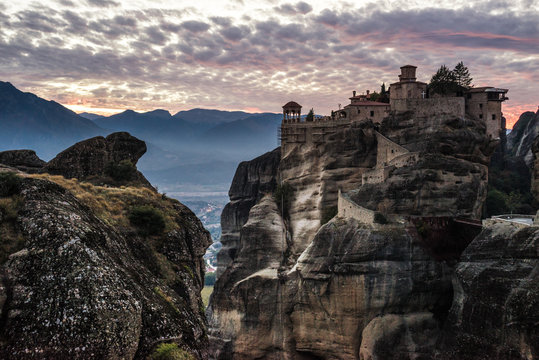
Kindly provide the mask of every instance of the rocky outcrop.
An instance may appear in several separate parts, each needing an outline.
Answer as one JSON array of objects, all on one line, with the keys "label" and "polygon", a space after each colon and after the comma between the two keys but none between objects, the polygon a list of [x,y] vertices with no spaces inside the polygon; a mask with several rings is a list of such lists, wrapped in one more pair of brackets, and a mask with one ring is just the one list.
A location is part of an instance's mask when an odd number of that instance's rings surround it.
[{"label": "rocky outcrop", "polygon": [[[405,336],[407,330],[405,326],[390,329],[392,323],[414,323],[418,328],[418,336],[436,338],[436,318],[443,317],[450,305],[451,280],[449,268],[442,262],[436,261],[429,256],[415,235],[401,225],[385,225],[376,229],[363,225],[352,219],[337,219],[322,228],[299,260],[296,268],[297,284],[297,296],[290,315],[292,324],[296,350],[312,358],[339,359],[357,359],[361,351],[365,356],[380,347],[386,352],[399,351],[386,346],[394,344],[396,338],[402,337],[403,347],[414,348],[414,343],[421,341]],[[413,358],[431,350],[418,346],[409,356]],[[380,352],[376,352],[379,359],[384,358]],[[421,334],[424,329],[429,332]]]},{"label": "rocky outcrop", "polygon": [[437,359],[495,359],[499,360],[520,359],[535,359],[539,357],[539,227],[531,227],[519,230],[516,226],[498,224],[484,230],[464,251],[455,272],[454,281],[454,300],[445,327]]},{"label": "rocky outcrop", "polygon": [[46,162],[42,160],[37,156],[35,151],[31,150],[12,150],[0,152],[0,164],[2,164],[16,168],[24,172],[31,173],[35,173],[40,171],[45,166]]},{"label": "rocky outcrop", "polygon": [[373,122],[363,122],[344,125],[336,129],[335,133],[328,135],[323,143],[310,145],[301,143],[294,146],[282,160],[279,166],[279,178],[282,183],[290,187],[292,191],[286,211],[291,240],[288,253],[290,257],[287,261],[291,267],[313,238],[322,223],[336,214],[337,199],[339,189],[345,192],[361,186],[363,173],[376,165],[376,138]]},{"label": "rocky outcrop", "polygon": [[538,113],[528,112],[523,113],[513,127],[512,131],[507,135],[507,149],[508,155],[513,157],[522,158],[530,169],[532,168],[534,159],[532,152],[532,148],[534,141],[539,134],[539,110]]},{"label": "rocky outcrop", "polygon": [[[21,172],[17,190],[0,200],[0,230],[2,234],[0,294],[0,357],[6,359],[147,359],[161,343],[172,343],[178,352],[196,359],[206,359],[208,344],[206,324],[200,293],[204,283],[204,252],[211,243],[209,234],[191,211],[178,202],[145,187],[95,187],[91,184],[45,175],[30,176]],[[137,205],[161,215],[162,227],[151,233],[141,231],[138,224],[127,217]]]},{"label": "rocky outcrop", "polygon": [[270,152],[250,161],[246,161],[239,164],[229,191],[230,202],[224,207],[221,217],[221,229],[222,233],[221,238],[222,247],[217,256],[218,264],[218,276],[235,259],[240,241],[240,231],[243,225],[247,222],[249,213],[251,209],[265,194],[273,192],[277,184],[277,171],[281,156],[280,149],[278,148]]},{"label": "rocky outcrop", "polygon": [[350,197],[357,203],[379,212],[423,216],[459,216],[475,218],[480,218],[482,213],[482,206],[487,194],[488,167],[484,165],[449,156],[438,154],[424,154],[416,163],[410,166],[399,168],[391,168],[388,177],[384,183],[376,184],[367,184],[349,193]]},{"label": "rocky outcrop", "polygon": [[534,142],[532,149],[533,159],[533,165],[531,177],[531,192],[535,198],[535,199],[539,201],[539,137],[537,137]]},{"label": "rocky outcrop", "polygon": [[[233,262],[220,277],[214,288],[214,292],[220,294],[225,292],[229,295],[225,297],[214,297],[212,304],[208,310],[210,322],[212,320],[210,335],[210,344],[213,357],[223,359],[231,359],[232,353],[228,352],[233,348],[235,353],[241,353],[240,358],[249,359],[257,358],[262,355],[274,352],[274,330],[279,324],[280,318],[277,311],[276,293],[279,291],[277,273],[286,247],[285,228],[280,212],[272,197],[268,195],[262,198],[258,204],[251,208],[248,222],[241,228],[239,250]],[[265,289],[255,294],[251,289],[259,287]],[[245,311],[245,307],[249,307],[250,311]],[[230,289],[230,283],[235,285]],[[275,352],[272,356],[278,356]]]},{"label": "rocky outcrop", "polygon": [[475,218],[481,218],[483,204],[487,195],[488,163],[498,143],[486,137],[484,122],[471,118],[458,119],[450,115],[441,115],[430,118],[416,118],[413,112],[394,114],[383,121],[379,132],[410,151],[419,153],[419,160],[409,166],[388,168],[388,176],[384,183],[364,186],[358,189],[352,197],[355,201],[372,209],[387,213],[428,216],[461,216]]},{"label": "rocky outcrop", "polygon": [[[118,132],[109,135],[105,138],[100,136],[82,141],[59,153],[55,158],[48,162],[44,169],[46,173],[61,175],[67,178],[75,178],[80,180],[95,177],[101,178],[107,176],[107,166],[114,166],[125,160],[129,161],[134,167],[138,160],[146,151],[146,146],[145,142],[138,139],[125,132]],[[148,185],[142,174],[136,173],[132,179],[144,182]]]},{"label": "rocky outcrop", "polygon": [[[331,131],[323,134],[325,141],[289,143],[272,178],[279,181],[273,198],[259,198],[243,222],[243,227],[237,227],[236,257],[230,257],[216,284],[208,312],[210,325],[211,353],[215,359],[431,359],[436,355],[445,356],[437,344],[444,344],[450,333],[443,331],[453,300],[452,273],[461,253],[479,231],[477,222],[469,220],[465,225],[453,221],[455,217],[480,218],[487,191],[488,163],[497,143],[486,136],[485,126],[482,121],[443,114],[430,118],[418,118],[412,113],[391,114],[379,127],[368,121],[332,126]],[[349,217],[335,217],[339,189],[366,211],[370,211],[375,222]],[[401,159],[391,155],[394,149],[402,152]],[[261,195],[254,191],[249,196],[253,200]],[[235,213],[230,209],[225,218],[231,219]],[[282,207],[275,209],[274,200]]]},{"label": "rocky outcrop", "polygon": [[47,163],[41,160],[33,150],[13,150],[0,152],[0,164],[6,165],[27,173],[47,173],[55,175],[61,175],[67,178],[90,181],[97,184],[120,185],[143,185],[147,187],[152,186],[143,175],[136,168],[137,161],[146,153],[146,145],[144,141],[140,140],[126,132],[117,132],[105,137],[100,136],[88,139],[77,143],[60,153]]}]

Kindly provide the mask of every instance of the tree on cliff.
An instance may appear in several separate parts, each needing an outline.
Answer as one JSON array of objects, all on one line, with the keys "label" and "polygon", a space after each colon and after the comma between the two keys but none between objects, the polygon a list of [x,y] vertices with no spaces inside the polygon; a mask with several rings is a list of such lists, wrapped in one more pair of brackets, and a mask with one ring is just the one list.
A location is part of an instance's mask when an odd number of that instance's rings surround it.
[{"label": "tree on cliff", "polygon": [[443,64],[438,70],[432,77],[429,85],[429,89],[431,93],[436,93],[444,95],[452,93],[457,91],[458,86],[454,72],[450,70]]},{"label": "tree on cliff", "polygon": [[467,89],[471,87],[471,83],[473,79],[471,77],[468,68],[464,65],[462,61],[455,66],[455,67],[453,71],[457,85]]},{"label": "tree on cliff", "polygon": [[465,90],[470,88],[472,80],[468,69],[461,60],[452,71],[443,64],[433,76],[429,85],[429,89],[431,93],[437,93],[443,95],[448,95],[454,93],[461,93]]},{"label": "tree on cliff", "polygon": [[314,121],[314,111],[312,107],[306,117],[305,121],[310,122]]}]

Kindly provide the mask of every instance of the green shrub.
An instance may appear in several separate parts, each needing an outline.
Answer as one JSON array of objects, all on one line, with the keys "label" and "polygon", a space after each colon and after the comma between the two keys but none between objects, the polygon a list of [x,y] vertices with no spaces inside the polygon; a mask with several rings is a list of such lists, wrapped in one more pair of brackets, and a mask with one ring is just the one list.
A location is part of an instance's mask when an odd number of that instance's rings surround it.
[{"label": "green shrub", "polygon": [[207,286],[212,286],[214,285],[216,280],[216,276],[215,272],[211,273],[207,273],[205,274],[204,285]]},{"label": "green shrub", "polygon": [[378,212],[375,212],[374,217],[374,222],[380,224],[387,224],[388,222],[387,218],[382,214]]},{"label": "green shrub", "polygon": [[506,195],[500,191],[494,189],[487,192],[486,205],[487,211],[489,216],[503,214],[508,212],[508,207],[506,203]]},{"label": "green shrub", "polygon": [[150,356],[150,360],[196,360],[191,354],[184,350],[180,348],[177,344],[173,343],[163,343],[159,344],[152,354]]},{"label": "green shrub", "polygon": [[123,160],[118,163],[110,163],[106,165],[105,170],[105,175],[109,176],[114,180],[119,182],[123,182],[130,181],[135,179],[137,170],[135,165],[129,160]]},{"label": "green shrub", "polygon": [[0,197],[8,197],[19,193],[21,185],[21,178],[12,172],[0,172]]},{"label": "green shrub", "polygon": [[133,226],[137,227],[140,233],[144,235],[157,235],[163,232],[165,228],[165,220],[164,216],[162,212],[150,206],[136,206],[131,209],[128,216],[130,222]]},{"label": "green shrub", "polygon": [[322,214],[321,221],[321,225],[323,225],[330,221],[331,219],[337,215],[338,211],[337,205],[332,207],[326,208],[323,209]]}]

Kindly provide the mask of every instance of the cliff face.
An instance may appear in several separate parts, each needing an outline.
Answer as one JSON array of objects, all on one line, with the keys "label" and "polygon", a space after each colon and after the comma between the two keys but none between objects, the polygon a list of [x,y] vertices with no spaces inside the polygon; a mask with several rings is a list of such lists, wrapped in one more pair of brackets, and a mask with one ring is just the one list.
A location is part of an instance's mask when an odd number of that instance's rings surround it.
[{"label": "cliff face", "polygon": [[354,189],[361,185],[363,172],[376,165],[376,138],[374,130],[374,125],[370,122],[349,124],[336,129],[335,133],[327,136],[324,143],[314,145],[298,144],[291,149],[281,161],[279,168],[279,174],[280,180],[291,188],[292,192],[287,202],[287,221],[291,239],[289,249],[290,258],[288,262],[291,266],[300,254],[304,251],[320,227],[323,217],[332,217],[336,212],[338,190],[347,191]]},{"label": "cliff face", "polygon": [[461,358],[480,359],[535,359],[539,357],[539,281],[539,227],[536,226],[518,230],[515,226],[499,224],[484,230],[467,248],[463,253],[454,275],[454,294],[453,304],[446,322],[438,355],[439,359]]},{"label": "cliff face", "polygon": [[[0,167],[0,190],[0,231],[2,235],[0,295],[0,330],[1,336],[0,357],[7,359],[145,359],[163,343],[173,343],[174,351],[198,359],[207,359],[206,321],[200,296],[204,275],[203,253],[211,243],[209,235],[192,212],[180,203],[145,187],[103,187],[50,175],[5,175],[6,168]],[[135,216],[137,207],[161,225],[152,228]]]},{"label": "cliff face", "polygon": [[296,271],[290,274],[294,279],[295,287],[294,305],[289,309],[293,336],[295,341],[295,350],[308,358],[343,359],[395,358],[401,353],[407,353],[410,358],[418,357],[428,358],[437,337],[437,317],[442,317],[450,305],[451,282],[449,269],[444,263],[435,261],[424,250],[416,237],[401,225],[389,225],[373,228],[363,225],[352,219],[337,219],[322,228],[298,261]]},{"label": "cliff face", "polygon": [[539,138],[536,138],[532,148],[533,158],[533,168],[531,178],[531,192],[535,198],[535,199],[539,200]]},{"label": "cliff face", "polygon": [[484,123],[470,118],[459,119],[450,115],[416,118],[412,112],[395,114],[384,119],[379,132],[408,150],[419,154],[417,162],[398,168],[390,168],[387,179],[381,184],[363,186],[354,193],[353,199],[358,203],[378,211],[408,215],[435,216],[457,216],[480,218],[482,214],[482,207],[487,195],[488,163],[497,143],[486,136]]},{"label": "cliff face", "polygon": [[280,159],[280,149],[278,148],[253,160],[240,163],[234,177],[229,193],[230,201],[223,210],[221,218],[221,229],[222,233],[221,238],[222,247],[217,257],[218,263],[218,274],[219,276],[233,260],[236,256],[240,239],[240,231],[243,225],[247,222],[249,213],[252,207],[267,193],[272,193],[275,189],[277,182],[276,174]]},{"label": "cliff face", "polygon": [[533,143],[539,133],[539,111],[536,113],[530,112],[526,112],[522,114],[507,137],[507,151],[509,155],[514,157],[523,158],[528,167],[531,169],[533,165],[533,151],[532,149]]},{"label": "cliff face", "polygon": [[[217,359],[412,359],[451,358],[452,342],[460,330],[451,327],[448,321],[459,324],[455,317],[462,295],[454,299],[452,279],[461,250],[472,240],[459,230],[434,235],[429,222],[435,216],[438,225],[455,216],[479,218],[486,195],[488,164],[497,142],[486,137],[484,123],[470,119],[459,119],[446,115],[417,122],[414,113],[388,117],[378,129],[370,122],[355,123],[339,129],[322,143],[290,145],[271,177],[282,184],[275,193],[287,196],[265,197],[255,191],[243,197],[257,200],[246,218],[242,211],[243,228],[230,221],[235,213],[232,208],[222,217],[223,225],[234,224],[237,237],[234,257],[222,268],[208,310],[210,324],[211,356]],[[391,218],[389,224],[361,223],[354,219],[336,217],[324,226],[320,224],[334,215],[338,189],[348,193],[359,205],[388,214],[422,217],[413,221]],[[387,161],[385,181],[374,184],[361,184],[381,157],[380,139],[375,130],[406,151],[406,162]],[[450,249],[445,242],[453,240],[457,246],[446,254],[437,254],[435,249]],[[509,311],[501,298],[496,298],[496,308],[504,313]],[[470,254],[469,262],[480,261],[476,254]],[[524,357],[527,351],[525,346],[516,351]],[[510,333],[504,328],[499,331],[502,337]],[[496,349],[491,348],[486,356],[496,354]],[[508,283],[516,284],[518,280],[509,278]],[[250,164],[255,167],[260,158]],[[484,244],[491,238],[485,235]]]}]

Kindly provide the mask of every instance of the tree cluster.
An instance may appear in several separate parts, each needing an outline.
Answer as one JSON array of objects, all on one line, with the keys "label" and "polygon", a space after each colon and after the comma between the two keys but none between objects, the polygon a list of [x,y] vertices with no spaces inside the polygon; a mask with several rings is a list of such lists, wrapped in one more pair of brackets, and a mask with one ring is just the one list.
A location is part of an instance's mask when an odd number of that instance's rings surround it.
[{"label": "tree cluster", "polygon": [[458,93],[470,88],[473,80],[467,67],[466,67],[461,60],[452,71],[447,66],[443,65],[439,68],[437,72],[433,75],[429,84],[429,89],[430,93],[435,93],[443,95]]}]

